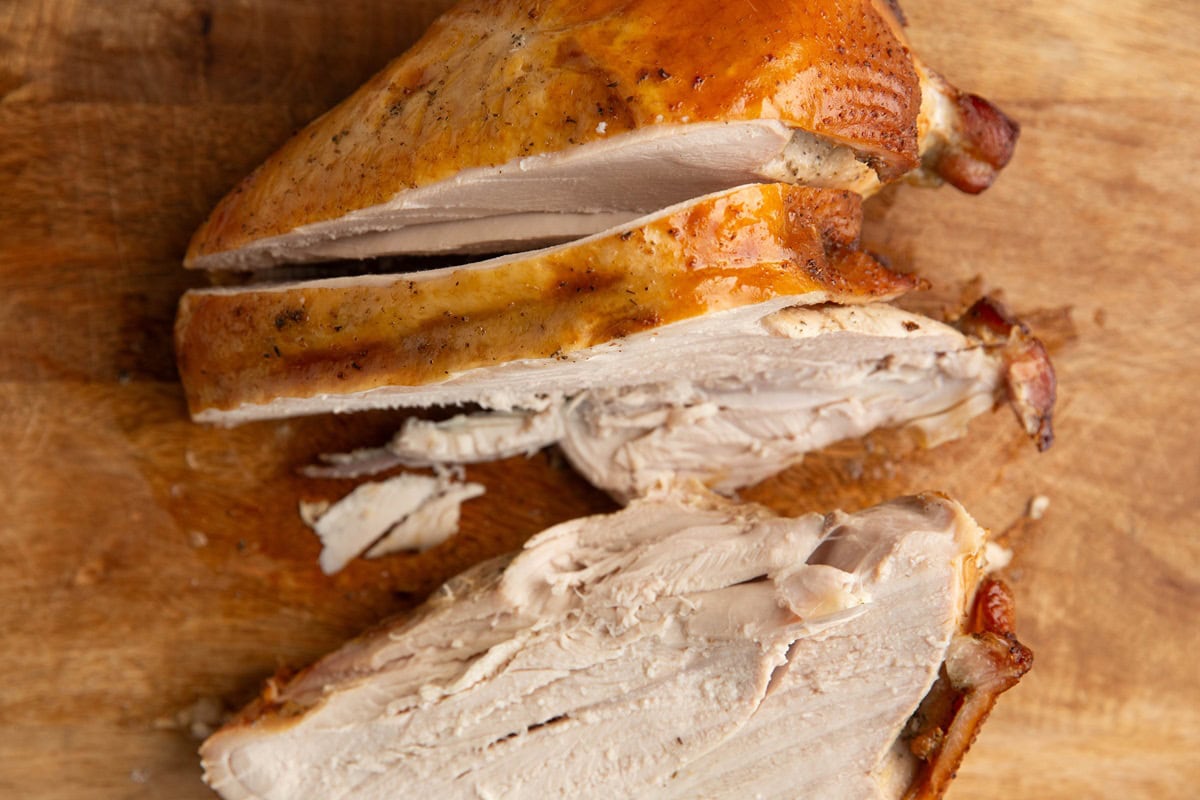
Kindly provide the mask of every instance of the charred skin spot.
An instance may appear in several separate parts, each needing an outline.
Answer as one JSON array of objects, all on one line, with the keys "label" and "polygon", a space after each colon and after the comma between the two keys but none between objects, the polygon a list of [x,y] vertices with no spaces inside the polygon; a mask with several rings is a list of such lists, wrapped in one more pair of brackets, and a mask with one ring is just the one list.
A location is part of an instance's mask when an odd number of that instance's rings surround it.
[{"label": "charred skin spot", "polygon": [[307,320],[307,314],[301,309],[289,309],[278,313],[275,318],[274,323],[276,330],[282,330],[290,324],[297,324],[302,323]]},{"label": "charred skin spot", "polygon": [[621,277],[615,274],[590,271],[579,271],[566,278],[558,281],[552,292],[553,300],[560,302],[581,295],[591,294],[611,289],[622,281]]},{"label": "charred skin spot", "polygon": [[606,333],[609,339],[615,340],[658,327],[662,321],[659,315],[652,311],[636,313],[615,322],[607,328]]}]

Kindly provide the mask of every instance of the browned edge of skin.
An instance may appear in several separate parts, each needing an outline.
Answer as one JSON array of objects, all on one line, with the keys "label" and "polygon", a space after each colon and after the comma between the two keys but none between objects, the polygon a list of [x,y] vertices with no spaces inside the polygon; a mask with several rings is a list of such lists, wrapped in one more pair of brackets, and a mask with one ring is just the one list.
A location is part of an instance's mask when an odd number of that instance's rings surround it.
[{"label": "browned edge of skin", "polygon": [[910,721],[905,733],[910,751],[921,761],[916,778],[904,796],[904,800],[937,800],[942,797],[955,777],[964,757],[1001,694],[1017,684],[1033,663],[1033,653],[1018,641],[1014,632],[1015,616],[1011,591],[1003,581],[988,577],[977,589],[967,631],[953,638],[938,679]]},{"label": "browned edge of skin", "polygon": [[957,111],[956,128],[951,138],[926,156],[924,167],[954,187],[968,194],[978,194],[991,186],[998,174],[1011,160],[1020,134],[1020,125],[987,99],[975,94],[963,92],[952,86],[935,73],[930,72],[930,77],[952,100]]},{"label": "browned edge of skin", "polygon": [[972,305],[953,325],[964,333],[980,339],[987,347],[999,350],[1005,367],[1005,381],[1008,400],[1022,426],[1034,441],[1039,451],[1045,451],[1053,442],[1053,415],[1057,392],[1057,382],[1055,370],[1043,343],[1032,334],[1028,326],[1015,317],[995,297],[985,296]]},{"label": "browned edge of skin", "polygon": [[901,27],[907,27],[907,18],[900,4],[899,0],[884,0],[889,10]]},{"label": "browned edge of skin", "polygon": [[911,52],[911,45],[906,34],[907,20],[898,0],[870,0],[876,12],[889,26],[896,40]]},{"label": "browned edge of skin", "polygon": [[823,291],[832,302],[855,303],[892,299],[918,285],[916,278],[895,273],[857,248],[862,200],[851,192],[761,183],[708,197],[629,229],[551,251],[541,251],[488,270],[456,269],[427,278],[419,273],[395,276],[385,285],[348,284],[331,287],[314,281],[277,292],[248,289],[234,293],[189,292],[182,298],[176,325],[177,362],[192,413],[268,403],[280,397],[345,396],[385,386],[428,386],[474,369],[522,359],[555,357],[709,313],[756,304],[776,297]]}]

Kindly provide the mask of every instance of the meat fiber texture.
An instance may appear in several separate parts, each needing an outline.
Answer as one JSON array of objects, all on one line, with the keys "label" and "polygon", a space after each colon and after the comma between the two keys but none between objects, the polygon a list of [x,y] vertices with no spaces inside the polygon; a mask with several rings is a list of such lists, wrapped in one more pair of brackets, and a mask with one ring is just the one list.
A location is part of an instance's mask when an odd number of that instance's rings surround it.
[{"label": "meat fiber texture", "polygon": [[280,263],[430,252],[501,252],[584,236],[687,199],[752,181],[782,181],[868,193],[911,172],[976,193],[987,187],[1011,156],[1018,128],[991,104],[953,88],[915,58],[888,4],[879,0],[810,0],[788,9],[712,0],[464,1],[437,20],[421,40],[347,99],[301,131],[224,198],[191,242],[186,264],[205,269],[259,269]]},{"label": "meat fiber texture", "polygon": [[[644,351],[628,344],[613,374],[598,370],[611,381],[550,401],[588,361],[540,363],[540,381],[517,393],[509,382],[504,405],[515,405],[518,410],[472,412],[436,422],[411,417],[387,446],[327,458],[327,466],[310,470],[312,476],[353,477],[399,466],[420,467],[485,462],[559,445],[571,464],[589,481],[624,501],[679,478],[694,479],[724,494],[754,484],[802,460],[806,454],[838,441],[862,436],[880,427],[909,426],[929,447],[964,434],[969,420],[994,408],[1004,395],[1004,363],[999,354],[947,325],[882,304],[849,307],[787,308],[758,318],[717,315],[676,335],[666,330]],[[481,390],[475,400],[489,397]]]},{"label": "meat fiber texture", "polygon": [[459,482],[446,473],[432,476],[407,473],[383,481],[365,483],[335,503],[300,503],[301,516],[320,538],[323,547],[319,562],[323,572],[331,574],[339,571],[354,558],[363,553],[372,558],[406,550],[423,551],[436,546],[457,533],[461,504],[486,492],[481,484]]},{"label": "meat fiber texture", "polygon": [[855,514],[780,518],[759,507],[736,505],[704,493],[674,493],[637,501],[618,513],[566,522],[535,536],[520,553],[473,568],[450,582],[417,612],[366,634],[266,695],[202,746],[206,781],[225,798],[387,798],[414,794],[442,798],[514,797],[645,798],[752,797],[900,798],[919,766],[900,741],[906,722],[931,688],[954,637],[964,630],[982,559],[984,533],[955,502],[933,494],[901,499]]}]

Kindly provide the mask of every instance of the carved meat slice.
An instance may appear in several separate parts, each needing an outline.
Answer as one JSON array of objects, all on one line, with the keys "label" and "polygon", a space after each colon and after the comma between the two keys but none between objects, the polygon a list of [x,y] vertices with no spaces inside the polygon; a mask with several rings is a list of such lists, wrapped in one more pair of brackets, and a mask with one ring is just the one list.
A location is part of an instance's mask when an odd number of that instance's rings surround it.
[{"label": "carved meat slice", "polygon": [[[338,571],[386,534],[398,523],[416,512],[439,492],[439,479],[429,476],[406,474],[381,482],[364,484],[313,518],[312,527],[320,539],[323,547],[319,562],[324,573],[330,574]],[[308,516],[302,506],[302,516]]]},{"label": "carved meat slice", "polygon": [[[827,303],[858,304],[893,298],[916,284],[913,278],[893,273],[857,248],[862,201],[853,193],[773,184],[759,184],[730,190],[667,209],[622,228],[559,247],[453,268],[401,275],[367,276],[248,288],[190,291],[181,300],[176,327],[177,365],[196,420],[233,423],[251,419],[370,408],[481,402],[493,408],[525,406],[532,395],[545,392],[561,397],[593,386],[624,385],[675,347],[702,347],[701,338],[741,329],[786,306]],[[685,362],[672,370],[680,378],[691,369]]]},{"label": "carved meat slice", "polygon": [[192,241],[186,263],[192,267],[255,269],[279,263],[426,252],[492,252],[521,249],[593,233],[674,203],[751,181],[780,181],[852,190],[865,194],[911,171],[976,193],[987,186],[1011,155],[1018,129],[993,105],[952,88],[915,58],[887,4],[873,0],[807,0],[797,3],[733,3],[722,0],[549,0],[466,0],[441,17],[418,43],[346,100],[301,131],[222,200]]},{"label": "carved meat slice", "polygon": [[366,553],[367,557],[375,557],[406,550],[424,551],[439,544],[458,532],[461,507],[463,503],[485,493],[485,488],[482,484],[445,481],[441,492],[395,527]]},{"label": "carved meat slice", "polygon": [[[1006,397],[1024,398],[1026,377],[1013,378],[1008,339],[983,340],[937,321],[883,304],[783,309],[739,324],[723,319],[678,342],[665,330],[649,352],[627,351],[623,370],[612,384],[587,388],[545,407],[572,367],[551,360],[543,365],[544,382],[528,389],[526,411],[472,412],[436,422],[412,417],[385,447],[326,457],[327,464],[307,470],[314,477],[350,477],[396,467],[466,464],[501,459],[557,443],[575,468],[592,483],[624,501],[680,477],[694,479],[725,494],[772,476],[824,446],[884,427],[910,426],[929,447],[964,434],[969,420],[992,409]],[[1053,404],[1052,394],[1044,406],[1012,401],[1027,432],[1040,445],[1047,440]],[[1046,360],[1030,380],[1036,385],[1053,384],[1053,369]]]},{"label": "carved meat slice", "polygon": [[857,307],[788,308],[757,321],[757,329],[713,335],[702,343],[710,352],[693,356],[694,369],[689,379],[591,389],[564,405],[564,434],[558,443],[573,466],[592,483],[625,500],[680,477],[695,479],[724,494],[759,482],[802,460],[805,455],[840,440],[861,437],[880,427],[914,426],[929,447],[965,434],[969,419],[993,409],[1002,395],[1003,362],[976,340],[933,320],[882,304]]},{"label": "carved meat slice", "polygon": [[901,499],[855,514],[779,518],[758,507],[734,505],[704,493],[643,498],[618,513],[566,522],[533,538],[519,554],[476,567],[451,581],[417,613],[363,636],[282,685],[277,684],[202,747],[206,781],[225,798],[390,798],[415,793],[438,798],[517,797],[750,797],[897,798],[924,779],[907,722],[932,687],[955,642],[968,632],[985,535],[957,504],[934,494]]}]

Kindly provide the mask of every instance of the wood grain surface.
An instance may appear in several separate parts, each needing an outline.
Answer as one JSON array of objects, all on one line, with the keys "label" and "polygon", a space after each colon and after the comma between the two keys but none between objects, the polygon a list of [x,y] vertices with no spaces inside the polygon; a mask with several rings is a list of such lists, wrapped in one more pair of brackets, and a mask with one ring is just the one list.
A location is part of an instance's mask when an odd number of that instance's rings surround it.
[{"label": "wood grain surface", "polygon": [[[331,579],[316,570],[317,542],[295,515],[298,498],[339,497],[350,485],[299,479],[293,470],[321,451],[382,442],[401,417],[387,413],[208,429],[189,424],[172,362],[170,332],[177,297],[202,279],[179,268],[188,237],[218,198],[296,128],[338,100],[413,41],[445,3],[389,0],[0,0],[0,595],[0,798],[203,798],[194,738],[221,713],[243,702],[280,665],[301,666],[386,614],[410,607],[446,576],[557,521],[611,506],[548,454],[468,470],[490,493],[465,507],[462,534],[423,556],[360,561]],[[855,508],[898,492],[935,487],[952,491],[1017,550],[1009,574],[1018,594],[1022,637],[1036,652],[1035,669],[998,707],[951,792],[953,798],[1189,798],[1200,784],[1200,327],[1200,271],[1194,265],[1200,204],[1199,6],[1192,0],[978,0],[905,0],[912,37],[925,58],[956,82],[996,101],[1024,126],[1016,158],[994,189],[979,197],[902,187],[871,202],[868,240],[897,263],[951,289],[978,274],[1034,318],[1054,345],[1061,383],[1058,444],[1038,457],[1004,410],[973,423],[969,438],[923,453],[892,433],[840,445],[746,494],[783,510]],[[1039,494],[1051,500],[1042,520],[1026,518],[1027,503]]]}]

